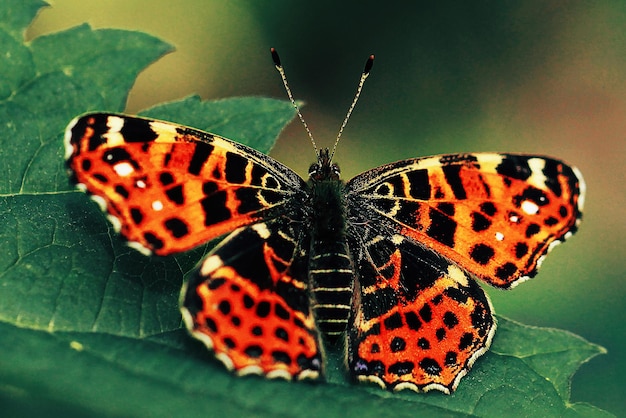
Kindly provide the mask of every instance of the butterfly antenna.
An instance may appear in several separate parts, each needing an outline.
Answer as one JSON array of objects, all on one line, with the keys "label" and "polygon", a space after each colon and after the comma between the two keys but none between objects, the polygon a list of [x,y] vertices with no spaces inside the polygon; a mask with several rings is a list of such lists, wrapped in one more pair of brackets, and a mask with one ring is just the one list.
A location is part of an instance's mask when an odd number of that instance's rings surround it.
[{"label": "butterfly antenna", "polygon": [[373,53],[367,60],[359,82],[357,88],[356,93],[340,128],[334,144],[332,152],[330,156],[330,160],[332,160],[343,131],[346,126],[359,98],[365,81],[369,75],[373,65],[374,59]]},{"label": "butterfly antenna", "polygon": [[288,84],[284,69],[281,64],[279,56],[275,48],[271,48],[271,54],[276,68],[280,75],[282,80],[289,99],[291,103],[296,111],[299,118],[307,133],[314,148],[316,155],[319,156],[318,150],[315,141],[309,128],[295,100]]}]

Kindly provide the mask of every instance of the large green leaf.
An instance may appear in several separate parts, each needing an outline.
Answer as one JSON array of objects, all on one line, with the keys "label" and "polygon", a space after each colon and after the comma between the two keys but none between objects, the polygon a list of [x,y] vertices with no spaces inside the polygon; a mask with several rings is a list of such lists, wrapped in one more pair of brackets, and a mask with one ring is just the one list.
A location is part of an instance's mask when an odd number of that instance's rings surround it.
[{"label": "large green leaf", "polygon": [[[70,189],[63,164],[62,131],[72,116],[91,110],[121,111],[129,89],[139,71],[170,49],[165,43],[144,34],[124,31],[94,30],[85,25],[24,43],[21,34],[43,3],[35,0],[13,0],[0,3],[0,37],[7,53],[0,57],[0,164],[5,168],[0,182],[0,323],[0,401],[8,415],[175,416],[310,416],[375,417],[527,415],[532,416],[607,416],[605,412],[586,404],[569,402],[569,381],[578,367],[604,349],[564,331],[529,327],[501,318],[492,351],[480,359],[452,397],[441,394],[390,393],[374,387],[351,385],[344,374],[339,347],[328,347],[328,384],[294,383],[232,376],[204,348],[182,330],[177,296],[184,278],[206,251],[206,246],[171,258],[145,257],[125,246],[88,196]],[[241,98],[208,103],[192,97],[148,110],[143,114],[186,124],[234,138],[267,152],[283,127],[295,114],[289,102],[258,98]]]}]

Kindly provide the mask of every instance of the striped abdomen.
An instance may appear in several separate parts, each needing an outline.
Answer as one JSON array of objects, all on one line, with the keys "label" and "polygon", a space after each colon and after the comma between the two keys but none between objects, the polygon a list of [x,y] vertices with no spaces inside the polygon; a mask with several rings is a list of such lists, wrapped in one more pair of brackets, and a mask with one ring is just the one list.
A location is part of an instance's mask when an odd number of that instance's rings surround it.
[{"label": "striped abdomen", "polygon": [[313,310],[319,330],[323,333],[330,336],[341,334],[346,330],[351,310],[354,281],[354,270],[349,252],[347,243],[343,240],[330,241],[320,240],[314,240],[311,247],[309,267],[309,279]]}]

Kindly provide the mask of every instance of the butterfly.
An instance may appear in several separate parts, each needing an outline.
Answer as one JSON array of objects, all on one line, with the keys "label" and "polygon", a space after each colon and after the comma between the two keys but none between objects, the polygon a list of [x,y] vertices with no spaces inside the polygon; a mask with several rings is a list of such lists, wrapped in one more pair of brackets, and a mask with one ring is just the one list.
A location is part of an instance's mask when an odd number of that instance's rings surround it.
[{"label": "butterfly", "polygon": [[[317,161],[310,167],[307,181],[279,162],[251,148],[220,136],[167,122],[119,114],[93,113],[75,118],[65,131],[66,159],[72,181],[105,206],[110,219],[130,245],[147,254],[168,255],[186,251],[221,236],[221,241],[205,256],[181,292],[181,312],[191,334],[204,343],[227,368],[239,375],[254,374],[291,379],[323,379],[325,340],[345,342],[347,369],[355,380],[373,382],[388,390],[440,391],[451,394],[476,360],[489,349],[496,327],[492,305],[476,279],[505,290],[533,276],[547,252],[578,229],[585,194],[581,172],[559,160],[537,155],[489,153],[452,154],[403,160],[372,169],[344,182],[328,148],[317,151]],[[371,67],[373,55],[366,65],[349,117]],[[294,106],[277,54],[272,53]]]}]

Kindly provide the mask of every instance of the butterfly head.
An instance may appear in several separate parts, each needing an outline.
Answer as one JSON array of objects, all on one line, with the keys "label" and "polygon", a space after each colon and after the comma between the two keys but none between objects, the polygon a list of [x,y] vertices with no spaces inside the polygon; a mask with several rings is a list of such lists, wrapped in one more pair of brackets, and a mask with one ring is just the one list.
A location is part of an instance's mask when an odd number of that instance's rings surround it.
[{"label": "butterfly head", "polygon": [[312,164],[309,169],[309,178],[315,182],[327,180],[339,180],[340,175],[340,171],[339,166],[331,162],[330,152],[328,148],[325,148],[320,151],[318,155],[318,159],[317,163]]}]

